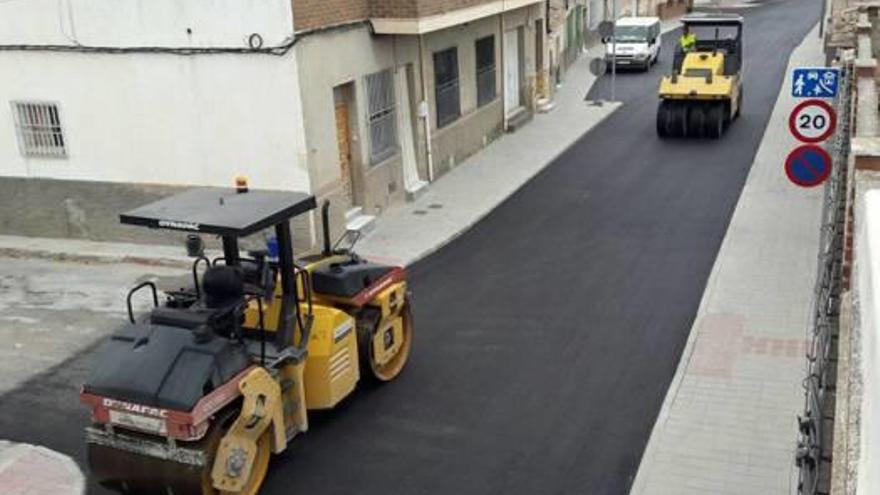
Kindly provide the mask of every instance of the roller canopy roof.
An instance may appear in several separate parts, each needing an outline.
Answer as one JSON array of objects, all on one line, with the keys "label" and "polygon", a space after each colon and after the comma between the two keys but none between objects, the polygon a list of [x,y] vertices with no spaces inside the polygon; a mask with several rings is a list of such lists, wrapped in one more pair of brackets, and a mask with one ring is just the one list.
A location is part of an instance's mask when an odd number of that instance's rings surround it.
[{"label": "roller canopy roof", "polygon": [[200,188],[162,199],[120,215],[120,223],[157,228],[204,233],[225,236],[247,236],[313,209],[317,206],[314,196],[300,192],[265,190],[250,190],[246,192],[240,192],[232,188]]},{"label": "roller canopy roof", "polygon": [[743,18],[740,14],[724,13],[695,13],[684,16],[681,20],[682,24],[693,25],[741,25],[743,22]]}]

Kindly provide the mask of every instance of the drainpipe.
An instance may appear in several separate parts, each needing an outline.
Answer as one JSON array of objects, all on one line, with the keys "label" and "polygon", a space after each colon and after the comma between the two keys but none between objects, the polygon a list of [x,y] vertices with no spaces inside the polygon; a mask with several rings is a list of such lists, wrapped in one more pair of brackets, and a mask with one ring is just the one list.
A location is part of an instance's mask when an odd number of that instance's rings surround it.
[{"label": "drainpipe", "polygon": [[506,103],[508,87],[506,75],[506,68],[505,66],[506,54],[504,22],[504,4],[502,1],[502,11],[499,16],[500,48],[501,57],[499,66],[502,79],[502,124],[504,131],[508,131],[508,123]]},{"label": "drainpipe", "polygon": [[[426,154],[428,173],[428,182],[434,182],[434,169],[432,149],[431,138],[430,119],[428,113],[429,106],[427,103],[428,94],[426,77],[425,76],[425,65],[423,41],[423,35],[418,33],[418,43],[420,67],[420,77],[422,97],[419,107],[419,116],[423,122],[425,138]],[[424,109],[424,115],[422,115],[422,109]]]}]

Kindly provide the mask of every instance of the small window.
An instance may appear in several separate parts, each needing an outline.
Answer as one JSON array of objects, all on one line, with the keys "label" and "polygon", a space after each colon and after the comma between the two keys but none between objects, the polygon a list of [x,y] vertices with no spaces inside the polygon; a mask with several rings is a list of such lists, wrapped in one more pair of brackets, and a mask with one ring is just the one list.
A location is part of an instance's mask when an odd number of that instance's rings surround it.
[{"label": "small window", "polygon": [[435,93],[437,120],[437,127],[441,128],[457,120],[460,114],[459,72],[457,54],[457,48],[453,47],[433,54],[435,79]]},{"label": "small window", "polygon": [[59,158],[66,158],[65,140],[62,129],[59,110],[56,104],[27,102],[13,102],[13,111],[20,149],[23,156],[28,157]]},{"label": "small window", "polygon": [[396,108],[394,89],[394,79],[392,70],[388,69],[366,76],[366,82],[368,94],[368,123],[370,138],[370,162],[374,165],[394,155],[397,151]]},{"label": "small window", "polygon": [[496,72],[494,36],[490,36],[477,40],[475,44],[476,56],[477,101],[478,108],[494,100],[496,96]]}]

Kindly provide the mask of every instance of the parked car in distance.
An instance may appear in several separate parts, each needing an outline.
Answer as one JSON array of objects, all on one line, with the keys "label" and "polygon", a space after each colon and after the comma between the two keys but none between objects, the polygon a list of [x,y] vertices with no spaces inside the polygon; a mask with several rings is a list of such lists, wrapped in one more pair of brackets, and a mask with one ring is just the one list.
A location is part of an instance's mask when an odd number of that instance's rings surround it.
[{"label": "parked car in distance", "polygon": [[625,17],[618,20],[615,24],[615,39],[613,44],[610,38],[603,39],[606,45],[605,58],[609,65],[616,61],[617,68],[639,68],[647,71],[658,60],[661,49],[661,30],[660,19],[656,17]]}]

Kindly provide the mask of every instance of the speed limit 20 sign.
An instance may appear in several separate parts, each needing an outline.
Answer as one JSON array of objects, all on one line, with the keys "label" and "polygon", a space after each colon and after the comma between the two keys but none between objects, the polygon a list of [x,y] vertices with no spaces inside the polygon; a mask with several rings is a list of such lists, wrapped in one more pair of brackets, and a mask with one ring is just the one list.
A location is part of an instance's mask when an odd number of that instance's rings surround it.
[{"label": "speed limit 20 sign", "polygon": [[789,117],[789,127],[793,136],[804,143],[818,143],[824,141],[833,135],[836,128],[837,118],[834,108],[828,103],[822,100],[812,99],[803,102],[796,106]]}]

